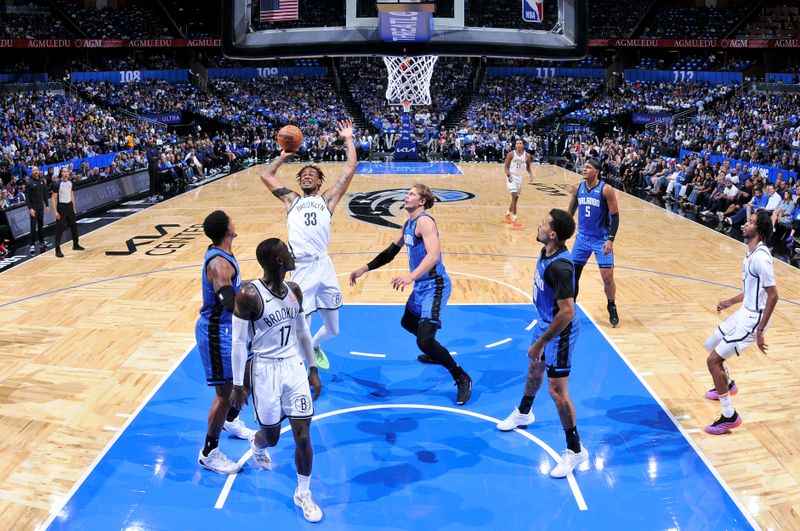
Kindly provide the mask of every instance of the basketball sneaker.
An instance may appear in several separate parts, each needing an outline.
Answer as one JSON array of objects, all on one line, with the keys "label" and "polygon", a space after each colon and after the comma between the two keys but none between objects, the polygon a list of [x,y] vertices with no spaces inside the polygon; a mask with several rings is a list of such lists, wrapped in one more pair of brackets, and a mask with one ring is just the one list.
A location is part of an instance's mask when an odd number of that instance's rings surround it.
[{"label": "basketball sneaker", "polygon": [[511,224],[512,222],[511,214],[509,213],[507,213],[504,217],[504,223],[507,224]]},{"label": "basketball sneaker", "polygon": [[472,382],[473,384],[471,377],[466,372],[462,372],[455,380],[455,384],[457,387],[457,397],[456,401],[457,405],[463,405],[471,399]]},{"label": "basketball sneaker", "polygon": [[619,321],[616,304],[612,302],[608,302],[607,308],[609,315],[609,321],[613,328],[618,325]]},{"label": "basketball sneaker", "polygon": [[326,355],[320,346],[314,347],[314,353],[316,362],[319,369],[324,370],[328,370],[330,367],[330,363]]},{"label": "basketball sneaker", "polygon": [[[719,400],[719,396],[715,388],[713,388],[707,391],[706,391],[704,395],[706,399],[713,400]],[[738,387],[733,380],[729,384],[729,393],[732,397],[738,393]]]},{"label": "basketball sneaker", "polygon": [[732,417],[726,417],[721,414],[719,419],[718,419],[713,423],[705,428],[706,433],[717,435],[721,435],[741,425],[743,421],[741,416],[735,411]]},{"label": "basketball sneaker", "polygon": [[580,464],[588,460],[589,455],[588,451],[581,444],[581,451],[576,453],[569,449],[566,449],[562,452],[561,459],[557,465],[550,471],[550,476],[554,478],[563,478],[569,475]]},{"label": "basketball sneaker", "polygon": [[238,417],[232,421],[225,421],[223,427],[223,431],[230,433],[233,436],[240,439],[249,439],[255,432],[254,430],[247,428],[243,421]]},{"label": "basketball sneaker", "polygon": [[512,228],[516,229],[524,227],[523,226],[519,221],[515,220],[513,220],[511,224]]},{"label": "basketball sneaker", "polygon": [[240,470],[240,466],[235,462],[231,460],[217,448],[215,448],[206,456],[200,451],[198,455],[198,463],[206,469],[222,474],[237,474]]},{"label": "basketball sneaker", "polygon": [[267,470],[271,469],[271,458],[266,448],[260,448],[256,446],[254,438],[257,432],[254,431],[252,435],[249,438],[249,443],[255,463],[259,468]]},{"label": "basketball sneaker", "polygon": [[323,513],[312,497],[310,491],[300,493],[296,488],[293,499],[295,504],[303,510],[303,514],[306,520],[313,523],[319,522],[322,518]]},{"label": "basketball sneaker", "polygon": [[510,431],[516,428],[532,424],[535,420],[535,416],[531,409],[528,414],[521,414],[519,410],[516,406],[508,417],[502,421],[496,424],[497,429],[501,431]]}]

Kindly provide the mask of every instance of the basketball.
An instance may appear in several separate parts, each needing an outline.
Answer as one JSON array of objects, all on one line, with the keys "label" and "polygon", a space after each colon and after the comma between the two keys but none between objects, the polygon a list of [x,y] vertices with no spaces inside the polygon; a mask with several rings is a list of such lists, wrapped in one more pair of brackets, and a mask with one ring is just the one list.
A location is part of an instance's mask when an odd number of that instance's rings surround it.
[{"label": "basketball", "polygon": [[277,139],[278,143],[282,149],[288,152],[295,152],[299,150],[304,138],[302,131],[297,127],[293,125],[286,125],[280,129],[277,135]]}]

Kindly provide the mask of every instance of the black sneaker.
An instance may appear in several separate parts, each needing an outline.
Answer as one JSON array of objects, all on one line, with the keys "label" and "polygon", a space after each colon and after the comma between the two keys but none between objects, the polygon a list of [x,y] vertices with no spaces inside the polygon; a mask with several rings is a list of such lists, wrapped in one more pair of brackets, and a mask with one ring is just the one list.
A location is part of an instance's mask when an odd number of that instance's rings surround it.
[{"label": "black sneaker", "polygon": [[457,405],[463,405],[471,399],[472,385],[472,379],[465,371],[460,376],[456,378],[455,383],[457,387],[457,397],[456,401]]},{"label": "black sneaker", "polygon": [[608,303],[607,307],[609,315],[609,321],[612,327],[616,327],[619,322],[619,318],[617,313],[617,309],[615,303]]},{"label": "black sneaker", "polygon": [[57,247],[55,250],[55,256],[59,258],[63,258],[64,256],[60,248]]},{"label": "black sneaker", "polygon": [[72,248],[73,250],[82,251],[86,249],[78,244],[75,245],[74,244]]},{"label": "black sneaker", "polygon": [[427,364],[431,364],[438,365],[438,363],[430,356],[426,354],[421,354],[417,356],[417,360],[422,363]]}]

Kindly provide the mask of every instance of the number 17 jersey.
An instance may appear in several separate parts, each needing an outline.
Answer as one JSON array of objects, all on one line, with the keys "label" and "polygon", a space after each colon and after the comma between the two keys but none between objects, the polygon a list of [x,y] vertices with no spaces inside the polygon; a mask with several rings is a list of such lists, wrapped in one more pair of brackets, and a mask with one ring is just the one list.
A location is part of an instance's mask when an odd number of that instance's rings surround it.
[{"label": "number 17 jersey", "polygon": [[297,338],[296,319],[301,310],[297,297],[285,281],[282,287],[285,291],[283,297],[277,295],[269,290],[261,278],[252,282],[259,294],[262,302],[262,311],[259,317],[251,321],[251,341],[250,350],[254,357],[265,359],[278,359],[287,358],[299,353],[299,344]]},{"label": "number 17 jersey", "polygon": [[330,235],[330,227],[332,214],[325,199],[321,195],[300,196],[294,201],[287,214],[288,234],[289,245],[297,259],[311,257],[326,256]]}]

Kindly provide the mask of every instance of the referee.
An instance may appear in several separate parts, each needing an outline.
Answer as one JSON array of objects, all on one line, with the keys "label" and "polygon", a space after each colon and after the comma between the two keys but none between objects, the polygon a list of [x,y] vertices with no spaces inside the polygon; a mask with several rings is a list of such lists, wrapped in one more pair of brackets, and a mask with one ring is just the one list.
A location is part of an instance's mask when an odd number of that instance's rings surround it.
[{"label": "referee", "polygon": [[48,186],[40,170],[36,165],[31,168],[31,176],[26,185],[25,192],[26,204],[29,210],[30,222],[30,253],[32,256],[35,252],[35,244],[38,236],[40,254],[47,249],[43,232],[44,210],[49,209],[47,193]]},{"label": "referee", "polygon": [[56,257],[63,258],[64,256],[60,248],[61,239],[65,224],[69,223],[69,228],[72,234],[73,244],[73,249],[81,251],[85,249],[79,244],[75,210],[75,198],[73,190],[73,184],[69,179],[69,168],[63,167],[60,172],[60,180],[52,185],[52,198],[51,203],[56,205],[56,210],[55,253]]}]

